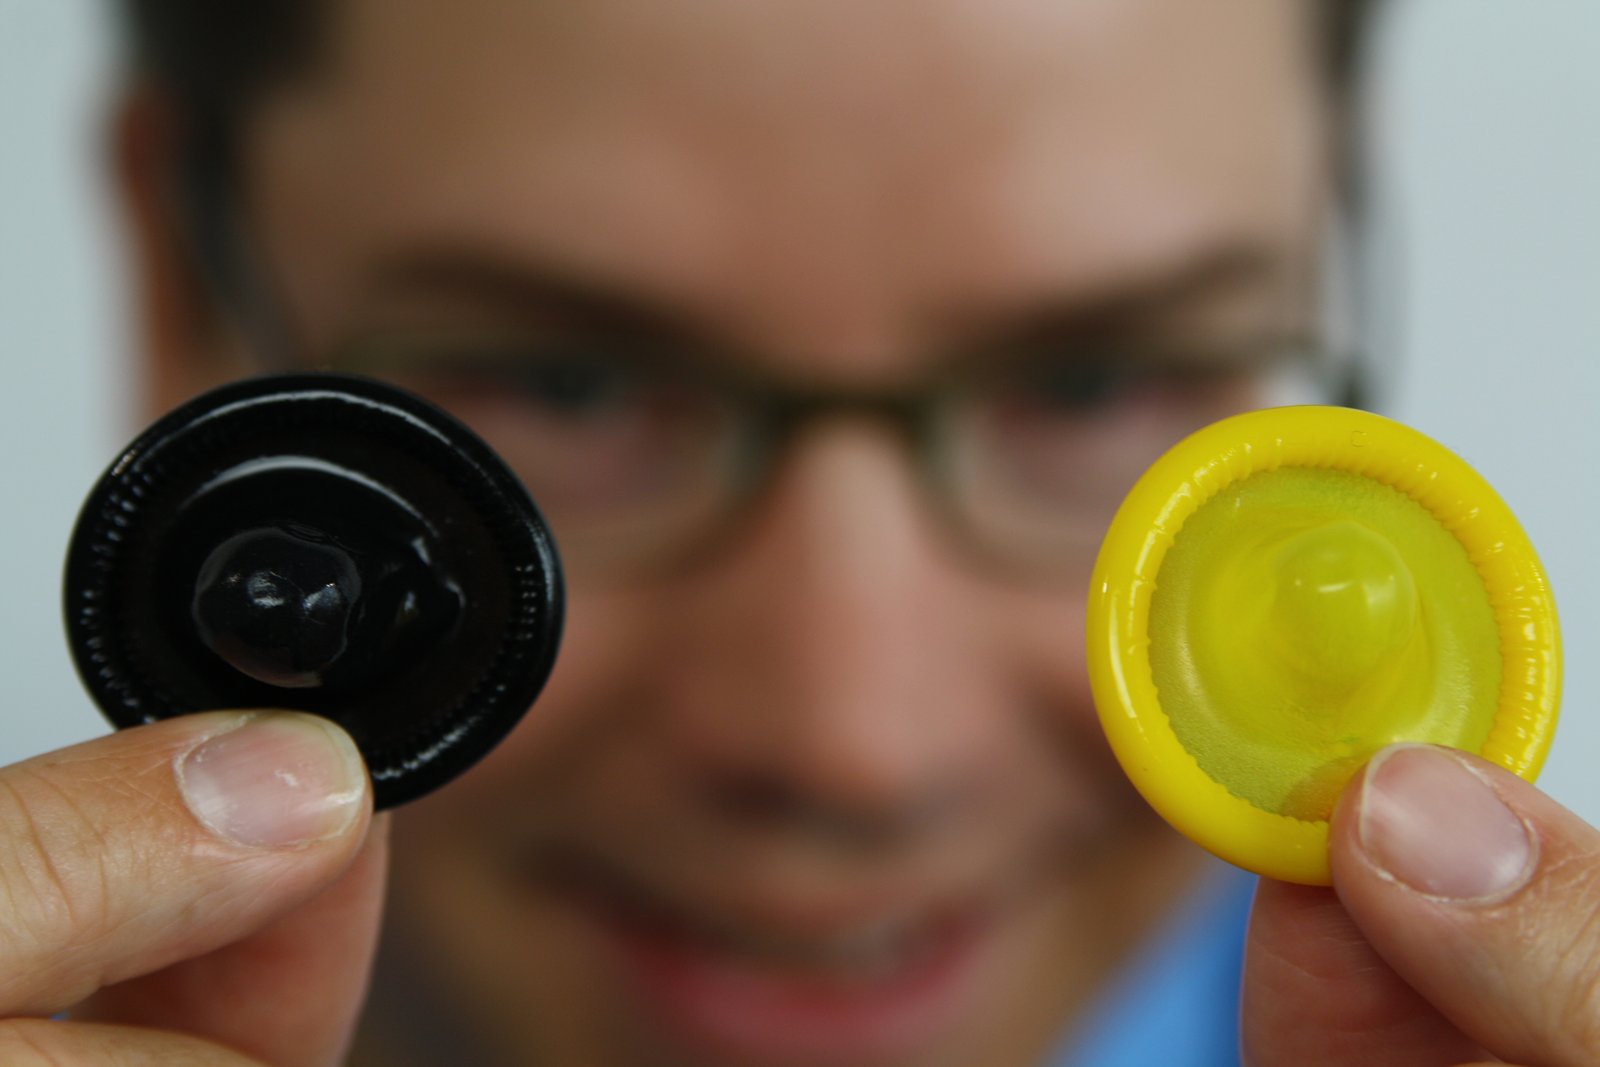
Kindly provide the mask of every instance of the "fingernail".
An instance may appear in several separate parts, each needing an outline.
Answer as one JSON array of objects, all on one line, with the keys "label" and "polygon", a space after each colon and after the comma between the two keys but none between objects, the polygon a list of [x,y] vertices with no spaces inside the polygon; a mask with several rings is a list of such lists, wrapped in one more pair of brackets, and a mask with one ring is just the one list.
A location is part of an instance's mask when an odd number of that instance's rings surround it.
[{"label": "fingernail", "polygon": [[179,789],[194,816],[215,834],[231,842],[252,847],[288,847],[334,837],[349,828],[362,810],[366,786],[366,770],[350,737],[326,719],[302,713],[273,713],[248,716],[242,725],[209,738],[180,759],[176,767]]},{"label": "fingernail", "polygon": [[1504,896],[1523,885],[1531,874],[1534,847],[1524,823],[1501,800],[1488,783],[1461,760],[1441,749],[1419,745],[1392,746],[1376,756],[1366,772],[1359,800],[1358,836],[1361,844],[1380,871],[1415,890],[1438,898],[1467,901]]}]

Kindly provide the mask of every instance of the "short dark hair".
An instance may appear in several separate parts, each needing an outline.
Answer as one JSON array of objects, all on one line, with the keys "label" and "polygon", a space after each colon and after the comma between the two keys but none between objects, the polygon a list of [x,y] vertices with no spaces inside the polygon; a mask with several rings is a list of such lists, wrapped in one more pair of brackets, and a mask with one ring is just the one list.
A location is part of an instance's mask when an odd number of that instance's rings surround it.
[{"label": "short dark hair", "polygon": [[191,120],[233,121],[262,91],[310,63],[326,0],[237,0],[219,3],[214,0],[114,0],[122,17],[125,42],[136,72],[158,84]]}]

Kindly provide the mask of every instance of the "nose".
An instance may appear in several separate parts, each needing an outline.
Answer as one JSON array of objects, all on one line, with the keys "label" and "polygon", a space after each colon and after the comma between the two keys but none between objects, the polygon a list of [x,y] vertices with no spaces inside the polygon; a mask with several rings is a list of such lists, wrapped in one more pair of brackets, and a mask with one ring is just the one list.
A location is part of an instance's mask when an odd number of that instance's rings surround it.
[{"label": "nose", "polygon": [[980,587],[952,557],[920,498],[901,443],[885,428],[846,417],[814,425],[794,446],[783,469],[725,556],[678,588],[675,685],[666,700],[674,741],[699,802],[722,819],[807,832],[857,844],[905,839],[944,825],[981,787],[1002,719],[985,676],[979,613],[965,609]]}]

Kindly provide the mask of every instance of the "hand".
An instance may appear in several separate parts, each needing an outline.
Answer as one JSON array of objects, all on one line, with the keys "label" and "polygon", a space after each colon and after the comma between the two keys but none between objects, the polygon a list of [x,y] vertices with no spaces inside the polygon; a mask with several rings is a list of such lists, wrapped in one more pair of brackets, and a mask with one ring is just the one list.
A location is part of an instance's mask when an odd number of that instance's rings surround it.
[{"label": "hand", "polygon": [[1430,1067],[1501,1059],[1530,1067],[1571,1067],[1600,1064],[1600,833],[1524,781],[1475,757],[1426,746],[1398,746],[1382,752],[1345,791],[1333,820],[1331,838],[1332,890],[1262,882],[1254,908],[1247,951],[1243,1012],[1245,1060],[1254,1067],[1331,1067],[1337,1065]]},{"label": "hand", "polygon": [[123,732],[0,770],[0,1063],[8,1065],[186,1065],[308,1067],[339,1062],[362,998],[375,940],[385,862],[382,833],[368,834],[371,804],[365,769],[349,738],[333,725],[306,715],[212,713],[182,717]]}]

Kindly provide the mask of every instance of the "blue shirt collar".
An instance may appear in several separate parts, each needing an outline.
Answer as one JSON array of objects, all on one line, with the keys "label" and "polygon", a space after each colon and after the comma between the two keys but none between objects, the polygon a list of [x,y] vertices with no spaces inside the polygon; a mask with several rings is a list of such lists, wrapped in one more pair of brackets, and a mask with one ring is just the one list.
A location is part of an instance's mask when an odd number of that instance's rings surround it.
[{"label": "blue shirt collar", "polygon": [[1219,862],[1218,867],[1096,998],[1076,1032],[1045,1062],[1052,1067],[1232,1067],[1239,1065],[1238,1003],[1246,925],[1256,878]]}]

